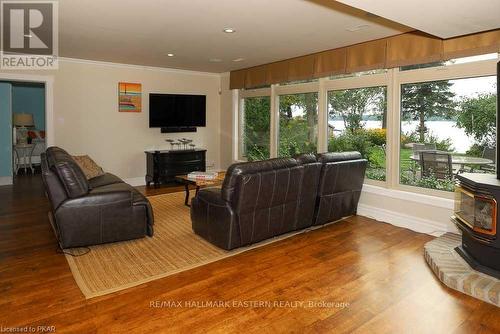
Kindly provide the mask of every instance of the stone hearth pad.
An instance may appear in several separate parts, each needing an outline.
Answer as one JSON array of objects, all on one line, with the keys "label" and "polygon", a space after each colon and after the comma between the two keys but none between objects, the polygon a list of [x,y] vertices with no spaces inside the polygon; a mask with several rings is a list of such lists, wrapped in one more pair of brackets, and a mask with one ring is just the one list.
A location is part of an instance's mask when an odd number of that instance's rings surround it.
[{"label": "stone hearth pad", "polygon": [[500,307],[500,280],[488,275],[479,272],[470,267],[470,265],[453,249],[461,244],[461,235],[449,233],[447,233],[442,236],[435,239],[424,245],[424,255],[427,262],[440,281],[451,288],[476,298]]}]

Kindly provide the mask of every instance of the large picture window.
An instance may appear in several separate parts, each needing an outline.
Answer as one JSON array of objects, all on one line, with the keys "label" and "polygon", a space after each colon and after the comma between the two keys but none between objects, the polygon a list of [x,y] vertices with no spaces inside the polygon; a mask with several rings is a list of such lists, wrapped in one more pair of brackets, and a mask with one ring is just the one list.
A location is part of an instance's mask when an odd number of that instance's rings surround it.
[{"label": "large picture window", "polygon": [[343,151],[359,151],[369,162],[366,177],[370,179],[386,181],[386,156],[387,112],[387,91],[386,87],[368,87],[362,88],[332,91],[328,92],[328,151],[332,152]]},{"label": "large picture window", "polygon": [[242,139],[240,149],[240,158],[250,161],[258,160],[262,160],[270,158],[270,96],[265,96],[263,97],[248,97],[243,99],[242,112],[240,116],[240,124]]},{"label": "large picture window", "polygon": [[234,158],[251,161],[279,157],[293,157],[303,153],[358,151],[368,162],[365,177],[372,186],[380,186],[383,181],[385,187],[447,198],[452,198],[457,176],[462,173],[494,173],[496,168],[496,95],[498,54],[486,54],[431,63],[337,75],[318,79],[275,84],[265,88],[240,91],[238,121],[240,126],[237,151]]},{"label": "large picture window", "polygon": [[304,93],[279,96],[279,138],[278,157],[290,157],[305,153],[317,153],[318,123],[318,93]]},{"label": "large picture window", "polygon": [[454,191],[455,176],[462,172],[485,173],[494,173],[496,141],[495,127],[496,121],[496,76],[483,77],[404,84],[401,88],[401,138],[400,161],[400,184],[449,191]]}]

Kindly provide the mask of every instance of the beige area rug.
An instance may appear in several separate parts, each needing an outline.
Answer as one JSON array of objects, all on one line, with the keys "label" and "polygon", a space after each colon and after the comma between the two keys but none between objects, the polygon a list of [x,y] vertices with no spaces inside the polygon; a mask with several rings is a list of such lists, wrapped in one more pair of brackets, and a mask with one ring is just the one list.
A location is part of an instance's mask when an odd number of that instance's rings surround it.
[{"label": "beige area rug", "polygon": [[[84,255],[76,257],[65,255],[76,282],[84,295],[87,299],[111,293],[158,279],[228,257],[307,231],[301,231],[288,234],[244,248],[228,251],[217,248],[192,232],[189,208],[184,205],[184,193],[180,192],[149,197],[155,216],[155,233],[153,238],[147,237],[140,239],[90,247],[90,252]],[[78,254],[83,249],[72,249],[71,253]]]},{"label": "beige area rug", "polygon": [[448,233],[427,243],[424,247],[424,255],[427,262],[439,279],[446,285],[451,288],[494,305],[500,306],[500,280],[488,275],[479,272],[474,269],[453,249],[461,244],[461,236],[456,234]]}]

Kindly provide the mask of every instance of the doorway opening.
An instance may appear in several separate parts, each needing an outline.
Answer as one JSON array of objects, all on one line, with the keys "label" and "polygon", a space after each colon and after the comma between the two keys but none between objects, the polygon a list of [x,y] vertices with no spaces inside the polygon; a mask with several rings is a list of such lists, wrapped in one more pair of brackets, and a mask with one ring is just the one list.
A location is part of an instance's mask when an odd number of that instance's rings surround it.
[{"label": "doorway opening", "polygon": [[4,102],[0,107],[1,111],[0,116],[2,120],[2,148],[0,155],[3,162],[0,168],[1,175],[5,178],[4,182],[8,184],[9,178],[14,185],[19,182],[25,182],[27,178],[31,178],[36,175],[41,173],[41,155],[47,147],[46,138],[47,129],[46,120],[46,84],[41,82],[7,81],[0,81],[0,94]]}]

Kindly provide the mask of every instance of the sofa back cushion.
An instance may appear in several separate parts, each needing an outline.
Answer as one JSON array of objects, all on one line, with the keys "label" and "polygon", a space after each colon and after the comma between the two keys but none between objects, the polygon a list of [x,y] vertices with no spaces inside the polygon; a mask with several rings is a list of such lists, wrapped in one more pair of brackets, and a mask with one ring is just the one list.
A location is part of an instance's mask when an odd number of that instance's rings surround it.
[{"label": "sofa back cushion", "polygon": [[84,173],[71,156],[64,150],[58,147],[49,147],[46,151],[46,157],[49,168],[57,174],[69,198],[74,198],[86,195],[90,189],[87,179]]},{"label": "sofa back cushion", "polygon": [[318,162],[316,156],[312,154],[303,154],[295,157],[299,164],[303,166],[304,170],[304,175],[302,179],[301,190],[299,201],[297,225],[297,229],[302,229],[312,225],[316,206],[321,169],[322,169],[322,163]]},{"label": "sofa back cushion", "polygon": [[348,151],[344,152],[331,152],[318,154],[318,161],[319,161],[324,164],[326,163],[335,162],[346,161],[353,160],[362,159],[362,156],[360,152],[354,151]]},{"label": "sofa back cushion", "polygon": [[365,173],[367,165],[367,160],[362,159],[360,152],[342,152],[340,153],[327,153],[318,155],[319,159],[322,163],[318,193],[319,200],[316,215],[315,225],[319,225],[334,221],[356,213],[357,208],[364,180]]},{"label": "sofa back cushion", "polygon": [[273,170],[298,166],[297,160],[290,158],[277,158],[275,159],[270,159],[262,161],[236,163],[231,165],[228,169],[222,187],[222,198],[229,202],[233,201],[235,191],[236,191],[238,183],[241,179],[241,176],[246,175]]},{"label": "sofa back cushion", "polygon": [[296,229],[297,213],[304,168],[298,164],[295,159],[271,159],[266,161],[235,164],[229,168],[222,189],[223,198],[229,201],[237,218],[238,224],[237,228],[241,239],[241,245],[257,242],[277,235],[289,232]]}]

